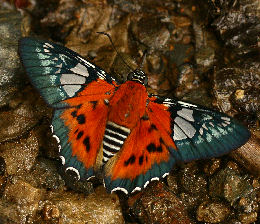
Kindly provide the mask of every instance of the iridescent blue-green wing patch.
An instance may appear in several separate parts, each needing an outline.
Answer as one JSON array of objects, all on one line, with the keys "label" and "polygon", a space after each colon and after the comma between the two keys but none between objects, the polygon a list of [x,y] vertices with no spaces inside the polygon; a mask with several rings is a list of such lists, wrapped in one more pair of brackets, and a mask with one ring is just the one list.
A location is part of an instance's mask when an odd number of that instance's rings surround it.
[{"label": "iridescent blue-green wing patch", "polygon": [[239,147],[247,142],[250,136],[249,130],[234,119],[223,113],[219,112],[197,105],[181,101],[170,99],[156,98],[155,102],[166,105],[171,114],[171,127],[172,131],[171,135],[177,148],[173,153],[177,161],[182,161],[186,162],[197,159],[216,157],[227,153]]},{"label": "iridescent blue-green wing patch", "polygon": [[42,96],[50,106],[56,107],[64,107],[64,105],[61,101],[74,97],[86,87],[90,83],[99,79],[103,80],[112,85],[115,83],[115,80],[107,74],[100,68],[81,57],[80,55],[69,49],[60,45],[47,41],[43,41],[36,39],[27,37],[21,39],[19,42],[19,53],[23,64],[29,77],[30,77],[32,83],[40,92]]}]

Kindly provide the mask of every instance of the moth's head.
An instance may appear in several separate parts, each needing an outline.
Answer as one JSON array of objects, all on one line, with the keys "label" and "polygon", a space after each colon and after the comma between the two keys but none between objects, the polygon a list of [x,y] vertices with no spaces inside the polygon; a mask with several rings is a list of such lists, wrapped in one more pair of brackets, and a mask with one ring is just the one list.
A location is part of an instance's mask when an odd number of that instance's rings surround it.
[{"label": "moth's head", "polygon": [[134,81],[140,83],[145,86],[147,85],[148,81],[148,79],[144,72],[141,70],[137,69],[132,72],[128,74],[127,80],[132,81]]}]

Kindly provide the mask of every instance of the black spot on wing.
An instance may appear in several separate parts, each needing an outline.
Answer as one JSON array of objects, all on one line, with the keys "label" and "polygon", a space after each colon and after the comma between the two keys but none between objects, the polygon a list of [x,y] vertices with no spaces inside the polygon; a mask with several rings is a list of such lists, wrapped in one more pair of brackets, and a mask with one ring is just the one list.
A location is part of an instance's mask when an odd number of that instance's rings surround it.
[{"label": "black spot on wing", "polygon": [[90,102],[92,105],[92,109],[95,110],[97,105],[97,101],[90,101]]},{"label": "black spot on wing", "polygon": [[77,116],[77,120],[79,124],[84,124],[85,122],[85,115],[83,114],[81,114]]},{"label": "black spot on wing", "polygon": [[90,150],[90,143],[88,135],[83,141],[84,146],[85,144],[86,150],[88,153]]},{"label": "black spot on wing", "polygon": [[71,113],[72,117],[77,117],[77,111],[75,110],[72,112]]},{"label": "black spot on wing", "polygon": [[150,133],[154,130],[157,130],[157,127],[153,124],[152,123],[148,130],[149,134]]},{"label": "black spot on wing", "polygon": [[149,153],[154,152],[156,151],[156,147],[154,143],[150,143],[146,148],[147,148],[147,150]]},{"label": "black spot on wing", "polygon": [[160,144],[157,148],[154,143],[150,143],[146,148],[149,153],[158,152],[162,152],[163,150],[161,145]]},{"label": "black spot on wing", "polygon": [[145,115],[141,117],[141,120],[149,120],[148,116]]},{"label": "black spot on wing", "polygon": [[142,165],[143,164],[144,156],[143,155],[139,157],[139,165]]},{"label": "black spot on wing", "polygon": [[133,164],[135,161],[136,158],[133,154],[129,159],[124,162],[124,165],[127,166],[130,164]]},{"label": "black spot on wing", "polygon": [[83,136],[84,132],[82,131],[80,131],[77,135],[76,139],[78,140],[79,139]]}]

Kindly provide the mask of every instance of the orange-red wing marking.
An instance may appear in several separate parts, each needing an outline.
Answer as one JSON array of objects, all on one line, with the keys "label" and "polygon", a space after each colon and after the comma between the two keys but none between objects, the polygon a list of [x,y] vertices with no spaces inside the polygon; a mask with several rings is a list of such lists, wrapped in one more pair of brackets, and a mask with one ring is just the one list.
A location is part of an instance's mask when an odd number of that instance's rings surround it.
[{"label": "orange-red wing marking", "polygon": [[171,155],[171,150],[175,150],[176,147],[168,132],[170,132],[170,122],[169,113],[164,105],[160,105],[152,102],[150,102],[146,110],[146,116],[138,122],[136,126],[126,140],[120,152],[107,163],[105,169],[105,179],[106,187],[110,190],[124,190],[128,192],[142,189],[151,179],[158,179],[166,174],[168,174],[176,160]]},{"label": "orange-red wing marking", "polygon": [[[83,163],[86,170],[91,169],[95,166],[96,161],[97,157],[102,141],[105,129],[108,113],[108,108],[107,103],[113,94],[114,92],[114,86],[100,79],[98,81],[94,81],[87,86],[83,91],[78,94],[78,96],[64,101],[70,107],[65,109],[62,114],[61,112],[60,118],[63,122],[68,131],[67,136],[68,134],[67,144],[69,144],[71,148],[72,153],[71,157],[76,157],[77,161]],[[62,153],[61,150],[61,155],[65,154],[64,156],[67,163],[66,152]]]}]

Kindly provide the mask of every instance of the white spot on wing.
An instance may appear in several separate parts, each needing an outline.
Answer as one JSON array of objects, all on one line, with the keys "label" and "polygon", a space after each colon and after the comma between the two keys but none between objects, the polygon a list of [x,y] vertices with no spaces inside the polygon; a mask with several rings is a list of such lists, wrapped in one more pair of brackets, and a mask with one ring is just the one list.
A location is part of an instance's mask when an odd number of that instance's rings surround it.
[{"label": "white spot on wing", "polygon": [[79,179],[80,181],[80,176],[79,172],[76,168],[72,167],[67,167],[65,171],[66,172],[69,170],[71,170],[77,174],[78,181]]},{"label": "white spot on wing", "polygon": [[75,66],[76,67],[70,69],[71,71],[75,73],[83,76],[88,77],[89,75],[88,69],[83,65],[79,63]]},{"label": "white spot on wing", "polygon": [[203,129],[208,130],[208,129],[205,124],[206,123],[203,123],[202,128],[205,128]]},{"label": "white spot on wing", "polygon": [[191,138],[195,135],[196,131],[196,129],[188,122],[180,117],[176,117],[174,121],[182,130],[189,138]]},{"label": "white spot on wing", "polygon": [[81,87],[81,85],[85,83],[86,79],[85,77],[80,76],[73,74],[62,74],[60,78],[60,83],[65,86],[63,86],[64,91],[71,97],[75,95],[75,94]]},{"label": "white spot on wing", "polygon": [[149,181],[148,181],[144,184],[144,188],[146,188],[149,183]]},{"label": "white spot on wing", "polygon": [[61,149],[61,145],[58,145],[58,150],[60,153]]},{"label": "white spot on wing", "polygon": [[44,52],[46,53],[50,53],[49,49],[44,48]]},{"label": "white spot on wing", "polygon": [[66,85],[64,86],[63,87],[64,91],[66,92],[69,97],[73,97],[78,90],[79,92],[79,90],[81,87],[81,85],[68,85],[70,86]]},{"label": "white spot on wing", "polygon": [[152,181],[159,181],[159,178],[157,177],[155,177],[150,180]]},{"label": "white spot on wing", "polygon": [[213,127],[214,127],[214,124],[211,122],[208,123]]},{"label": "white spot on wing", "polygon": [[197,107],[197,105],[191,104],[186,102],[180,101],[178,101],[178,103],[186,107]]},{"label": "white spot on wing", "polygon": [[174,134],[173,139],[176,140],[180,140],[188,138],[187,137],[179,127],[175,124],[174,125]]},{"label": "white spot on wing", "polygon": [[182,110],[177,111],[177,114],[182,117],[189,121],[194,121],[193,114],[193,110],[192,110],[185,108],[180,109]]},{"label": "white spot on wing", "polygon": [[141,188],[139,187],[135,187],[132,191],[131,193],[133,193],[137,191],[141,191]]},{"label": "white spot on wing", "polygon": [[44,45],[42,46],[49,48],[54,48],[54,46],[48,43],[44,43]]},{"label": "white spot on wing", "polygon": [[65,158],[62,156],[60,156],[61,162],[63,166],[65,163]]},{"label": "white spot on wing", "polygon": [[221,123],[223,127],[226,127],[228,124],[224,122]]},{"label": "white spot on wing", "polygon": [[221,117],[221,119],[226,121],[230,121],[230,118],[228,117]]},{"label": "white spot on wing", "polygon": [[78,58],[88,65],[90,67],[95,68],[95,66],[86,60],[78,56]]},{"label": "white spot on wing", "polygon": [[50,125],[51,130],[52,134],[54,130],[52,125]]},{"label": "white spot on wing", "polygon": [[[96,176],[91,176],[87,178],[87,181],[90,180],[90,179],[95,177]],[[105,186],[105,185],[104,184],[104,186]]]},{"label": "white spot on wing", "polygon": [[164,173],[166,174],[162,175],[162,178],[164,178],[170,174],[168,173]]},{"label": "white spot on wing", "polygon": [[116,191],[119,190],[125,193],[126,194],[128,194],[128,191],[124,188],[117,187],[115,188],[111,191],[111,193]]},{"label": "white spot on wing", "polygon": [[58,136],[54,135],[52,136],[56,139],[57,143],[60,143],[60,138],[59,140]]}]

